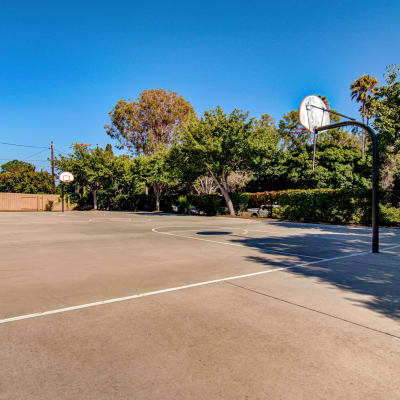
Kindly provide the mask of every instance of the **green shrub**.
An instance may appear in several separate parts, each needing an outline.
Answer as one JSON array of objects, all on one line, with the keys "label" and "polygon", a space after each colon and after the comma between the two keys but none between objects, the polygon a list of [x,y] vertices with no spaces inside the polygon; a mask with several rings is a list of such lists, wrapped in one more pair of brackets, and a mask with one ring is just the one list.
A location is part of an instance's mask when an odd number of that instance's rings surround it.
[{"label": "green shrub", "polygon": [[241,193],[239,194],[235,193],[231,195],[231,199],[233,203],[235,210],[239,211],[240,212],[244,212],[249,206],[249,204],[251,200],[251,193]]},{"label": "green shrub", "polygon": [[215,215],[219,207],[221,206],[222,198],[219,194],[198,194],[196,195],[191,195],[187,197],[189,202],[200,211],[207,215]]},{"label": "green shrub", "polygon": [[[370,223],[371,218],[370,191],[363,189],[310,189],[308,190],[292,190],[263,192],[248,194],[250,197],[250,202],[253,206],[270,205],[273,217],[296,221],[323,222],[342,224],[347,223]],[[279,209],[271,206],[277,204],[280,205]]]},{"label": "green shrub", "polygon": [[380,224],[384,225],[393,226],[400,226],[400,209],[398,208],[385,205],[380,205]]},{"label": "green shrub", "polygon": [[183,195],[182,195],[177,198],[178,207],[178,212],[186,214],[189,214],[191,205],[188,200],[187,196]]},{"label": "green shrub", "polygon": [[52,211],[54,207],[54,201],[48,200],[48,201],[45,206],[45,211]]}]

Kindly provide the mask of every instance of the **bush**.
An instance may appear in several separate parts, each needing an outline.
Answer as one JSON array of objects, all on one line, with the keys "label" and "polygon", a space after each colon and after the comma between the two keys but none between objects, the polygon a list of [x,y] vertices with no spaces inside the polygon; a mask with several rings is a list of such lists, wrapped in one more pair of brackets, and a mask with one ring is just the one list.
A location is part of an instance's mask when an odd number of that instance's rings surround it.
[{"label": "bush", "polygon": [[189,214],[190,212],[191,205],[190,204],[188,201],[187,196],[182,195],[180,196],[179,196],[177,200],[178,206],[178,212],[180,213]]},{"label": "bush", "polygon": [[380,205],[380,222],[382,225],[395,226],[400,226],[400,209],[398,208],[385,205]]},{"label": "bush", "polygon": [[187,197],[190,204],[196,207],[200,211],[207,215],[216,215],[217,211],[221,206],[222,198],[219,194],[199,194],[197,195],[191,195]]},{"label": "bush", "polygon": [[[348,223],[370,223],[371,218],[370,191],[363,189],[312,189],[308,190],[294,190],[263,192],[248,194],[250,197],[250,202],[254,206],[271,205],[272,217],[298,221],[319,222],[337,223],[341,224]],[[280,208],[273,208],[272,205],[280,204]]]},{"label": "bush", "polygon": [[237,194],[235,193],[231,195],[231,198],[235,209],[236,210],[240,212],[244,212],[249,206],[249,204],[251,200],[251,193],[245,193]]},{"label": "bush", "polygon": [[54,207],[54,201],[48,200],[48,201],[45,206],[45,211],[52,211]]}]

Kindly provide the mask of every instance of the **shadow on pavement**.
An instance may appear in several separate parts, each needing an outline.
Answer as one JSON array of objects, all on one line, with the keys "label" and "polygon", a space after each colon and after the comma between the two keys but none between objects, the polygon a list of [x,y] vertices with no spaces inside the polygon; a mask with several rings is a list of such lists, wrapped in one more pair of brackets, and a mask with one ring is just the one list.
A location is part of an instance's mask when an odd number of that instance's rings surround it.
[{"label": "shadow on pavement", "polygon": [[[399,236],[395,234],[386,236],[386,242],[381,247],[381,253],[377,254],[370,253],[370,232],[361,229],[353,238],[350,234],[346,239],[343,234],[355,233],[343,227],[332,233],[332,228],[317,225],[318,230],[329,230],[330,236],[337,236],[338,240],[319,239],[317,234],[308,233],[293,235],[286,237],[276,237],[252,238],[244,237],[232,239],[231,242],[258,249],[263,255],[257,256],[247,256],[248,260],[274,267],[281,267],[284,263],[280,261],[274,261],[271,256],[271,250],[300,254],[328,259],[331,258],[344,256],[359,252],[363,253],[358,256],[341,259],[320,262],[311,259],[301,260],[305,265],[289,269],[285,272],[297,275],[317,278],[323,282],[336,286],[342,290],[368,296],[367,300],[358,300],[359,305],[373,310],[389,318],[400,320],[400,248],[385,251],[385,246],[394,246],[400,244]],[[307,262],[312,262],[312,265],[307,265]],[[321,236],[325,236],[322,231]]]}]

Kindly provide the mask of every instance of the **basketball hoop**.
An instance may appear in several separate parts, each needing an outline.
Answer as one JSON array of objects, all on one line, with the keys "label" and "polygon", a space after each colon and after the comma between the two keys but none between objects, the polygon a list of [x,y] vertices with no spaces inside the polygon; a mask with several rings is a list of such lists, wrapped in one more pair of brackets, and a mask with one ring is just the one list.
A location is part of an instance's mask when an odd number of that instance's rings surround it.
[{"label": "basketball hoop", "polygon": [[[67,171],[63,171],[59,176],[59,181],[63,183],[69,183],[74,181],[74,177],[73,174]],[[64,184],[61,184],[61,188],[62,204],[62,212],[64,212]]]},{"label": "basketball hoop", "polygon": [[67,171],[65,171],[61,173],[59,177],[59,181],[64,183],[68,183],[74,181],[74,177],[73,174]]},{"label": "basketball hoop", "polygon": [[[355,119],[329,109],[326,103],[319,97],[315,95],[305,97],[299,106],[299,123],[308,131],[313,133],[314,139],[313,172],[315,170],[316,136],[319,132],[350,126],[357,127],[364,129],[370,136],[372,144],[372,194],[371,198],[372,214],[372,253],[379,253],[379,166],[378,162],[379,156],[379,152],[377,136],[372,128],[367,125],[356,121]],[[350,120],[331,124],[329,114],[331,113],[340,116]]]},{"label": "basketball hoop", "polygon": [[304,98],[300,105],[299,110],[299,121],[302,126],[309,132],[315,133],[315,129],[322,126],[329,125],[330,121],[329,110],[325,102],[319,97],[315,95],[311,95]]}]

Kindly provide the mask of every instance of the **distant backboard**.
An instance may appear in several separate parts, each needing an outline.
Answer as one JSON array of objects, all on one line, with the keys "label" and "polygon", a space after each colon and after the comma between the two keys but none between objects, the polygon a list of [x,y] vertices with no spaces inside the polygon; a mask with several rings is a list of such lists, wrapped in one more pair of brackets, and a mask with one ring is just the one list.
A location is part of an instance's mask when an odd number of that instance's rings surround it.
[{"label": "distant backboard", "polygon": [[73,174],[67,171],[65,171],[61,173],[59,177],[60,182],[67,183],[74,181],[74,177]]},{"label": "distant backboard", "polygon": [[321,98],[315,95],[310,95],[303,99],[300,105],[299,112],[299,122],[306,130],[310,132],[314,132],[314,129],[321,126],[325,126],[330,124],[330,119],[327,105],[325,103]]}]

